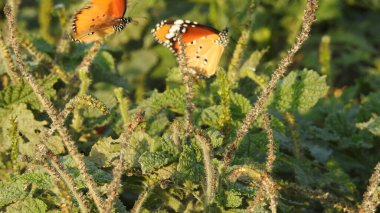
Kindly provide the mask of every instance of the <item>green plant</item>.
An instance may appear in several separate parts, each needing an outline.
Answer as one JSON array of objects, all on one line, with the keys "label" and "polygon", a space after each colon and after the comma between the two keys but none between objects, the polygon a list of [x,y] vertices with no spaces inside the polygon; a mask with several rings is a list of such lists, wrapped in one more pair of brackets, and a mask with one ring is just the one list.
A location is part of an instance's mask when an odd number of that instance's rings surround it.
[{"label": "green plant", "polygon": [[[127,10],[150,17],[135,26],[128,25],[123,32],[106,40],[88,45],[69,43],[65,40],[66,29],[69,24],[64,14],[73,14],[74,6],[52,7],[53,1],[44,1],[21,4],[17,1],[0,2],[4,9],[5,20],[0,20],[6,32],[0,38],[2,63],[0,67],[0,210],[6,212],[265,212],[359,212],[375,212],[379,203],[379,135],[380,59],[374,47],[380,45],[376,33],[380,28],[375,25],[378,16],[374,2],[314,0],[300,1],[245,1],[241,0],[211,1],[200,0],[175,2],[160,0],[138,3]],[[227,21],[234,27],[230,37],[239,37],[236,44],[231,42],[224,60],[228,65],[222,63],[215,76],[209,79],[197,79],[189,72],[181,36],[176,68],[174,56],[163,47],[153,44],[153,39],[146,34],[157,20],[157,12],[163,16],[181,16],[201,22],[208,21],[217,26]],[[351,19],[343,11],[347,10],[355,14],[368,7],[368,24]],[[348,31],[344,26],[357,27],[357,32]],[[339,70],[358,76],[356,80]],[[31,16],[38,26],[28,23]],[[38,7],[38,14],[30,12]],[[174,6],[177,10],[165,10]],[[58,21],[62,26],[51,24]],[[333,23],[340,27],[329,27]]]}]

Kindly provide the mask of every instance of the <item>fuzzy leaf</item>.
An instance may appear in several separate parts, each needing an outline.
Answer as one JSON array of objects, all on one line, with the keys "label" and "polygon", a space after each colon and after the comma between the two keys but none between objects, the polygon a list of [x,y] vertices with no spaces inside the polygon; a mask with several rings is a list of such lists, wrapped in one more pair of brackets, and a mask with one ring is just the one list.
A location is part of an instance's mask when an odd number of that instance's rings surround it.
[{"label": "fuzzy leaf", "polygon": [[194,182],[197,182],[201,180],[204,173],[203,169],[202,158],[200,151],[193,146],[187,145],[186,144],[183,148],[183,152],[180,154],[179,161],[177,168],[178,172],[179,172],[181,177],[185,179],[188,179]]},{"label": "fuzzy leaf", "polygon": [[243,95],[236,93],[232,93],[230,94],[231,100],[231,112],[233,117],[238,118],[243,118],[248,111],[250,110],[251,106],[251,104],[248,99],[243,96]]},{"label": "fuzzy leaf", "polygon": [[[20,144],[20,153],[34,158],[35,152],[35,145],[40,143],[44,135],[48,130],[46,121],[37,121],[34,117],[33,113],[29,110],[27,108],[26,104],[22,103],[17,106],[15,106],[11,112],[0,118],[0,122],[1,126],[0,131],[1,135],[0,136],[2,143],[0,150],[6,150],[10,148],[11,144],[11,139],[8,130],[11,126],[11,118],[15,118],[18,126],[18,131],[23,136],[19,138],[24,142]],[[48,148],[52,150],[54,153],[59,154],[65,151],[63,144],[59,136],[53,136],[49,137],[46,144]]]},{"label": "fuzzy leaf", "polygon": [[37,188],[40,189],[48,190],[53,188],[53,185],[51,181],[50,176],[43,172],[36,170],[38,171],[29,172],[25,173],[25,174],[13,177],[11,181],[6,181],[0,182],[0,208],[11,203],[24,199],[29,193],[28,187],[32,184]]},{"label": "fuzzy leaf", "polygon": [[242,204],[242,198],[240,193],[235,191],[225,191],[225,206],[231,208],[236,208],[241,206]]},{"label": "fuzzy leaf", "polygon": [[149,150],[154,143],[154,139],[152,138],[147,134],[144,132],[138,131],[131,134],[130,139],[127,144],[127,147],[125,151],[126,155],[125,156],[126,166],[129,168],[136,167],[140,167],[139,159],[141,155],[145,152]]},{"label": "fuzzy leaf", "polygon": [[[89,173],[93,178],[96,183],[101,184],[109,183],[112,179],[112,175],[100,169],[91,161],[87,159],[85,159],[85,161],[86,167]],[[68,170],[73,176],[78,188],[86,188],[86,184],[85,184],[83,179],[80,175],[79,171],[77,168],[76,164],[75,164],[70,156],[65,156],[61,158],[61,162]]]},{"label": "fuzzy leaf", "polygon": [[93,145],[89,155],[89,159],[93,162],[99,167],[111,167],[112,165],[113,160],[115,160],[119,155],[120,149],[120,145],[118,140],[115,140],[110,137],[106,138],[103,138],[96,142],[94,146]]},{"label": "fuzzy leaf", "polygon": [[209,129],[207,132],[207,133],[210,138],[214,148],[221,146],[223,144],[224,136],[220,133],[222,132],[216,131],[218,130]]},{"label": "fuzzy leaf", "polygon": [[[27,83],[23,82],[18,84],[10,86],[0,92],[0,108],[10,108],[19,103],[26,103],[30,104],[33,109],[41,110],[41,106],[39,101],[31,88]],[[42,88],[45,94],[51,97],[55,96],[55,90],[52,86],[58,81],[58,77],[53,75],[49,75],[43,79],[38,81],[38,83]]]},{"label": "fuzzy leaf", "polygon": [[11,205],[6,208],[6,213],[43,213],[47,211],[47,206],[42,200],[30,197],[29,197],[24,200],[20,201],[19,201]]},{"label": "fuzzy leaf", "polygon": [[217,105],[206,108],[202,111],[201,115],[201,119],[202,123],[211,127],[218,128],[216,129],[220,128],[221,124],[220,123],[220,118],[222,114],[223,108],[222,110],[222,106],[218,105]]},{"label": "fuzzy leaf", "polygon": [[156,114],[160,111],[168,108],[173,111],[179,113],[183,114],[184,112],[185,107],[184,90],[182,89],[172,89],[166,91],[162,93],[155,92],[147,99],[142,102],[139,106],[141,108],[145,109],[146,113],[146,117],[148,117],[152,116]]},{"label": "fuzzy leaf", "polygon": [[369,131],[376,136],[380,136],[380,117],[374,115],[369,121],[361,123],[357,123],[356,126],[358,128],[363,130],[364,129],[368,130]]},{"label": "fuzzy leaf", "polygon": [[141,164],[141,167],[143,174],[151,172],[169,163],[172,159],[173,158],[171,154],[167,152],[146,152],[142,154],[139,159],[139,163]]},{"label": "fuzzy leaf", "polygon": [[272,105],[275,109],[281,112],[290,111],[297,111],[302,114],[307,113],[317,102],[321,97],[325,96],[328,90],[328,87],[326,83],[326,76],[319,76],[315,71],[307,70],[300,71],[292,71],[289,75],[279,82],[274,94]]},{"label": "fuzzy leaf", "polygon": [[24,182],[24,183],[16,181],[17,182],[0,182],[0,208],[4,206],[17,201],[18,200],[22,199],[28,195],[28,193],[26,190],[28,186],[28,183]]}]

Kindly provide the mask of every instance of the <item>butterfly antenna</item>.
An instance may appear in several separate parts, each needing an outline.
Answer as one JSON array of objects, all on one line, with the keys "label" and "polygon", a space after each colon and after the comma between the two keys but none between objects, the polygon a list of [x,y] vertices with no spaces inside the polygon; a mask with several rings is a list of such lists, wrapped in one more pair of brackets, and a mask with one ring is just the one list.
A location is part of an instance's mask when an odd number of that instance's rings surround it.
[{"label": "butterfly antenna", "polygon": [[132,8],[128,11],[130,11],[129,13],[132,17],[136,9],[138,4],[142,2],[136,1],[127,1],[127,8]]}]

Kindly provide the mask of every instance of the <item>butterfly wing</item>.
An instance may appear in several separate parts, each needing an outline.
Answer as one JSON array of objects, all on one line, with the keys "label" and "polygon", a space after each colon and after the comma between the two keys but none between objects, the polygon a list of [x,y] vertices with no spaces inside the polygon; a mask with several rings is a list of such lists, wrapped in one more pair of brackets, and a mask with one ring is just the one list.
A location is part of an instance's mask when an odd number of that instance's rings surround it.
[{"label": "butterfly wing", "polygon": [[[215,74],[216,69],[222,55],[225,47],[228,43],[228,36],[226,30],[220,32],[213,28],[203,25],[198,24],[193,27],[189,27],[182,35],[183,41],[185,45],[185,53],[188,63],[188,67],[193,68],[198,74],[202,76],[209,77]],[[176,50],[180,47],[178,43],[173,46]]]},{"label": "butterfly wing", "polygon": [[179,51],[178,35],[181,35],[185,46],[185,53],[189,67],[194,69],[198,74],[206,77],[210,77],[214,74],[225,47],[228,43],[228,39],[227,30],[225,30],[220,32],[213,28],[190,21],[178,20],[165,20],[156,26],[152,31],[154,38],[161,44],[167,47],[177,55]]},{"label": "butterfly wing", "polygon": [[195,70],[198,74],[202,76],[209,77],[215,74],[216,69],[224,50],[224,46],[223,46],[216,42],[219,38],[218,34],[211,34],[213,35],[206,36],[199,39],[195,42],[185,43],[185,53],[187,60],[187,66]]},{"label": "butterfly wing", "polygon": [[72,39],[76,41],[86,42],[90,42],[102,39],[102,38],[115,32],[115,26],[120,26],[124,23],[122,19],[124,15],[126,8],[126,0],[92,0],[89,6],[83,8],[74,16],[74,20],[72,25],[73,29],[73,33],[71,35]]}]

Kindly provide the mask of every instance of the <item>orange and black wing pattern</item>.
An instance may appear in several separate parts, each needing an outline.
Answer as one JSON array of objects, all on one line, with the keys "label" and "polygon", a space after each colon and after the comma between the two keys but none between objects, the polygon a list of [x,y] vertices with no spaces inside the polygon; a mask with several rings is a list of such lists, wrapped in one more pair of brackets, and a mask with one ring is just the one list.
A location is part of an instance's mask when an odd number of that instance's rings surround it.
[{"label": "orange and black wing pattern", "polygon": [[215,74],[216,69],[223,52],[229,41],[227,29],[220,32],[213,28],[208,26],[199,24],[195,22],[184,20],[164,20],[153,29],[152,32],[154,37],[157,42],[169,48],[173,53],[177,54],[178,52],[179,44],[176,37],[181,34],[185,49],[185,53],[187,60],[187,66],[193,69],[198,76],[203,77],[209,77]]},{"label": "orange and black wing pattern", "polygon": [[126,10],[126,0],[92,0],[89,6],[87,6],[78,11],[74,17],[72,25],[72,31],[71,37],[73,41],[86,42],[90,42],[100,40],[109,35],[115,32],[121,31],[127,24],[131,21],[130,18],[124,18],[124,14]]}]

